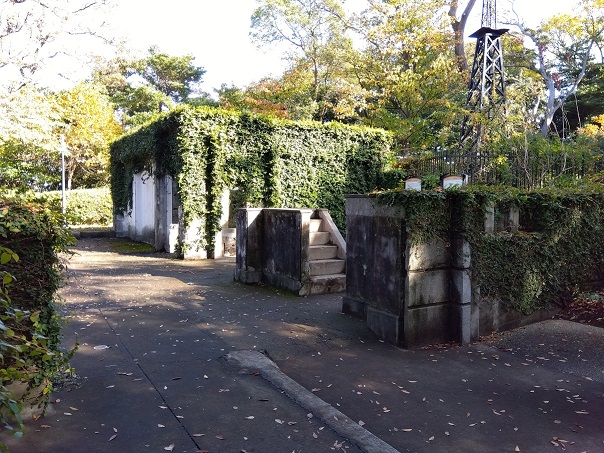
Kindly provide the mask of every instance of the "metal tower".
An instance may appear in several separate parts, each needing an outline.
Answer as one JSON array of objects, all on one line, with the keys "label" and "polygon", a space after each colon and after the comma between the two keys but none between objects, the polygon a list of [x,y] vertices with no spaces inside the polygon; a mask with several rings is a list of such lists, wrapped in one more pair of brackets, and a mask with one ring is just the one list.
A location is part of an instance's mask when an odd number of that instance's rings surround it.
[{"label": "metal tower", "polygon": [[502,48],[500,37],[508,31],[508,29],[496,29],[496,0],[483,0],[481,28],[469,36],[477,39],[466,104],[466,108],[471,112],[464,118],[461,135],[461,147],[466,150],[479,152],[483,126],[474,122],[471,117],[472,112],[481,112],[487,120],[492,120],[496,110],[505,103],[506,94]]}]

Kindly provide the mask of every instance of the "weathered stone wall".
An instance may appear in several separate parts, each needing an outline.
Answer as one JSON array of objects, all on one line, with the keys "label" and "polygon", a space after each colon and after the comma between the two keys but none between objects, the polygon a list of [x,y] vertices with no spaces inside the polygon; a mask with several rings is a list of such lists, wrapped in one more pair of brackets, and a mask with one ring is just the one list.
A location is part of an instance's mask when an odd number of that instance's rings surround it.
[{"label": "weathered stone wall", "polygon": [[235,279],[245,283],[254,283],[262,281],[278,287],[286,289],[300,295],[308,295],[310,288],[310,273],[307,254],[308,248],[310,221],[312,210],[308,209],[237,209],[236,263]]},{"label": "weathered stone wall", "polygon": [[[464,344],[496,331],[531,323],[552,315],[550,311],[539,311],[528,317],[505,308],[499,300],[480,297],[480,289],[472,284],[472,252],[469,243],[462,237],[453,235],[446,240],[437,238],[425,243],[413,244],[403,208],[378,205],[373,196],[348,196],[346,204],[347,228],[347,291],[343,301],[343,311],[365,319],[369,327],[384,340],[402,347],[415,347],[429,344],[454,341]],[[488,212],[485,219],[485,233],[503,229],[513,231],[518,229],[518,213],[513,207],[503,213],[496,223],[493,208]]]},{"label": "weathered stone wall", "polygon": [[404,347],[411,347],[440,342],[457,341],[468,343],[472,337],[471,326],[472,291],[470,275],[470,251],[467,242],[460,238],[447,242],[437,239],[430,243],[416,244],[411,243],[404,211],[399,208],[378,205],[371,196],[348,196],[346,205],[347,225],[347,293],[343,300],[343,311],[364,318],[370,328],[386,341]]}]

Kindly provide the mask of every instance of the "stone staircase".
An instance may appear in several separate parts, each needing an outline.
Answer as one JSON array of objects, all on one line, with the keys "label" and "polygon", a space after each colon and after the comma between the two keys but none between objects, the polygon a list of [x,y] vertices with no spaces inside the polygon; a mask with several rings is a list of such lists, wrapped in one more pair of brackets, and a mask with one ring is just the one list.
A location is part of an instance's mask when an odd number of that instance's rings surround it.
[{"label": "stone staircase", "polygon": [[332,237],[332,233],[324,230],[324,220],[320,218],[311,218],[310,222],[309,261],[311,284],[310,294],[319,294],[343,292],[346,290],[345,257],[345,251],[340,250],[336,242]]}]

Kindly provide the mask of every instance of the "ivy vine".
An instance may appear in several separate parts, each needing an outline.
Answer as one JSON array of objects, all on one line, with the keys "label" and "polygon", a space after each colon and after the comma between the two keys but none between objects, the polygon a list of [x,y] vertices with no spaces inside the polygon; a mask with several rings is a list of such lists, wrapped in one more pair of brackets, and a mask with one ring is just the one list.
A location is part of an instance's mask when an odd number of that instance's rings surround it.
[{"label": "ivy vine", "polygon": [[255,207],[327,208],[341,229],[345,228],[344,198],[346,194],[365,193],[375,190],[393,187],[391,181],[385,178],[385,170],[392,159],[392,135],[381,130],[336,124],[286,121],[265,116],[231,112],[205,107],[193,108],[185,107],[170,113],[124,137],[112,145],[111,156],[112,192],[116,211],[127,211],[132,205],[132,178],[135,173],[144,171],[170,175],[177,181],[185,228],[196,219],[204,219],[195,244],[181,244],[181,251],[191,246],[204,247],[211,256],[215,233],[220,230],[221,196],[225,189],[237,189],[239,202]]},{"label": "ivy vine", "polygon": [[[604,278],[604,189],[600,184],[582,188],[549,188],[531,191],[524,191],[507,187],[467,186],[461,189],[438,191],[388,191],[377,194],[379,203],[400,207],[404,213],[411,238],[416,243],[429,241],[437,237],[448,243],[457,234],[469,240],[472,250],[472,278],[481,290],[481,297],[492,297],[500,300],[513,310],[528,314],[540,308],[568,302],[572,294]],[[509,231],[504,228],[492,233],[485,233],[485,216],[491,205],[495,207],[495,216],[514,207],[519,210],[520,225],[517,231]]]}]

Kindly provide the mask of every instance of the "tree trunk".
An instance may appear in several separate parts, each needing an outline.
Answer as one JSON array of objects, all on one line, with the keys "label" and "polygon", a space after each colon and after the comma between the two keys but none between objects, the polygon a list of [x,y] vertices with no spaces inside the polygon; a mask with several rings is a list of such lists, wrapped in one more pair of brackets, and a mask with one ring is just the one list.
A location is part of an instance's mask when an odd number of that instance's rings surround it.
[{"label": "tree trunk", "polygon": [[457,18],[457,12],[459,4],[459,0],[450,0],[450,8],[448,14],[451,18],[451,26],[455,35],[455,44],[454,49],[457,60],[459,71],[468,71],[468,64],[465,52],[465,44],[464,39],[466,23],[470,13],[476,2],[476,0],[469,0],[460,18]]}]

